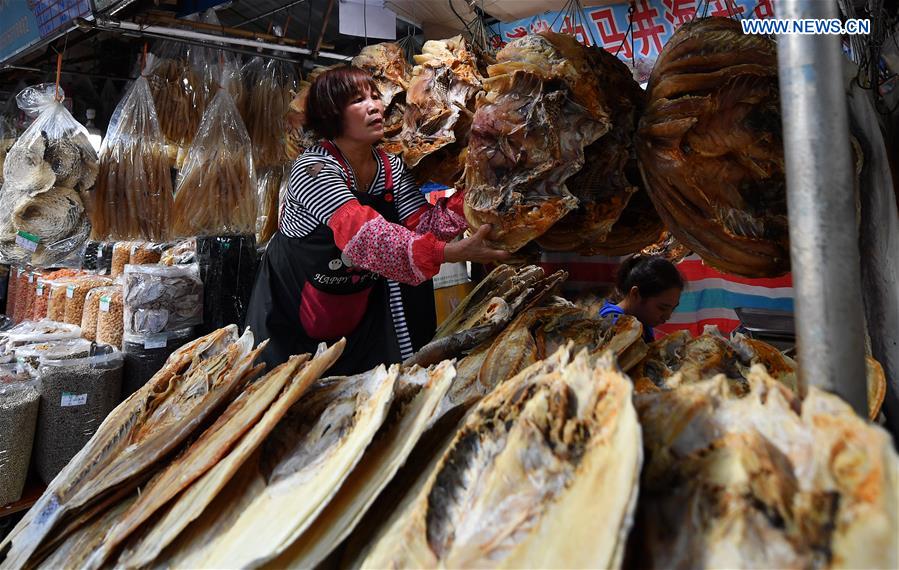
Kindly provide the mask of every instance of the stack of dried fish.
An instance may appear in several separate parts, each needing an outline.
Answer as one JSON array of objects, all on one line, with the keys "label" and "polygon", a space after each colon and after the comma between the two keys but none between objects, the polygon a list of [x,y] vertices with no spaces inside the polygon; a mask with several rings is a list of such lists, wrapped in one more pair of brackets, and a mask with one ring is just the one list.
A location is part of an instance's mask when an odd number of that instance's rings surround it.
[{"label": "stack of dried fish", "polygon": [[385,150],[402,155],[406,165],[414,170],[416,177],[423,182],[429,180],[452,186],[459,180],[465,162],[466,150],[477,94],[483,91],[483,64],[471,46],[460,35],[443,41],[430,40],[424,44],[422,54],[414,56],[416,63],[408,86],[402,132],[392,143],[385,146]]},{"label": "stack of dried fish", "polygon": [[116,109],[100,153],[100,170],[91,203],[92,240],[118,240],[145,239],[160,241],[168,239],[173,200],[173,194],[169,160],[164,147],[165,142],[160,128],[148,82],[144,77],[140,77]]},{"label": "stack of dried fish", "polygon": [[409,87],[410,78],[412,71],[402,47],[395,43],[382,43],[366,46],[352,61],[352,65],[363,69],[371,74],[378,88],[384,108],[384,148],[391,152],[402,152],[400,136],[402,131],[406,106],[406,91]]},{"label": "stack of dried fish", "polygon": [[895,568],[899,562],[899,552],[896,547],[899,480],[899,461],[888,433],[858,417],[847,404],[836,397],[812,387],[802,401],[756,366],[748,375],[749,392],[741,397],[733,393],[732,386],[723,376],[660,393],[639,395],[635,398],[648,454],[641,486],[639,512],[632,539],[633,565],[639,568]]},{"label": "stack of dried fish", "polygon": [[124,334],[141,335],[178,331],[203,323],[203,284],[199,276],[199,265],[195,263],[188,265],[167,266],[163,265],[126,265],[123,288],[124,318]]},{"label": "stack of dried fish", "polygon": [[83,201],[85,194],[93,187],[97,174],[97,155],[87,138],[86,129],[78,123],[56,98],[56,87],[50,83],[26,89],[17,98],[21,109],[38,116],[10,149],[4,165],[5,178],[0,193],[0,261],[7,263],[31,263],[38,266],[54,264],[79,249],[87,238],[90,228]]},{"label": "stack of dried fish", "polygon": [[642,462],[641,432],[631,400],[631,384],[608,355],[596,361],[583,352],[574,357],[565,346],[550,357],[535,364],[498,387],[471,412],[433,468],[428,470],[383,528],[360,564],[364,568],[459,568],[524,567],[547,568],[576,567],[615,568],[621,565],[636,503],[639,474]]},{"label": "stack of dried fish", "polygon": [[297,77],[294,69],[284,62],[255,57],[241,68],[241,79],[243,86],[236,101],[253,145],[254,162],[257,169],[280,166],[289,160],[288,149],[288,113],[293,91],[297,90]]},{"label": "stack of dried fish", "polygon": [[201,127],[189,150],[188,157],[179,175],[174,206],[173,235],[180,237],[216,235],[250,235],[255,233],[257,213],[257,194],[252,145],[234,102],[227,90],[222,89],[218,92],[204,115]]},{"label": "stack of dried fish", "polygon": [[637,147],[641,170],[652,201],[669,230],[686,246],[700,255],[706,263],[727,272],[750,277],[778,276],[789,269],[787,213],[775,43],[764,35],[743,35],[738,21],[725,18],[701,18],[680,27],[661,52],[649,82],[649,104],[640,122]]},{"label": "stack of dried fish", "polygon": [[[604,94],[604,79],[597,72],[602,60],[594,49],[583,46],[570,36],[544,32],[539,35],[530,35],[510,43],[497,54],[498,63],[489,66],[488,92],[479,105],[471,128],[464,177],[466,218],[474,228],[489,222],[494,227],[488,239],[496,246],[514,252],[541,235],[578,206],[578,199],[567,190],[565,181],[583,168],[584,148],[606,135],[612,127],[612,112]],[[623,208],[627,201],[618,196],[616,209]]]},{"label": "stack of dried fish", "polygon": [[[645,357],[632,372],[637,393],[668,391],[684,385],[691,384],[722,374],[730,385],[730,390],[737,394],[745,394],[750,390],[749,376],[752,365],[762,365],[770,375],[800,395],[797,374],[798,364],[767,343],[734,332],[730,339],[723,337],[716,327],[707,327],[703,334],[695,338],[687,331],[675,332],[651,344]],[[867,356],[867,378],[869,419],[873,420],[878,417],[886,393],[886,381],[883,369],[876,360]]]},{"label": "stack of dried fish", "polygon": [[[215,417],[262,368],[253,364],[261,349],[252,350],[253,338],[249,331],[239,338],[236,327],[231,326],[186,345],[173,354],[164,367],[142,388],[115,409],[85,446],[50,484],[43,496],[0,546],[5,556],[4,564],[9,567],[22,567],[36,564],[58,547],[67,548],[67,539],[99,515],[129,496],[159,469],[161,460],[170,455],[194,435],[207,419]],[[246,420],[229,422],[249,402],[256,403],[254,388],[235,400],[207,432],[214,436],[198,439],[191,448],[208,458],[218,458],[227,452],[233,431],[230,440],[215,439],[222,424],[241,433],[247,428]],[[206,470],[191,463],[192,471],[182,470],[176,462],[144,488],[143,495],[152,505],[163,506],[155,492],[149,493],[149,488],[158,489],[154,482],[163,479],[162,492],[175,493]],[[102,532],[88,536],[94,543],[83,555],[92,553],[107,536]],[[73,554],[66,558],[66,566],[81,566],[84,561]],[[178,474],[180,488],[164,479],[174,473]],[[148,516],[155,510],[145,506],[140,510]],[[258,386],[268,386],[268,382],[259,381]]]}]

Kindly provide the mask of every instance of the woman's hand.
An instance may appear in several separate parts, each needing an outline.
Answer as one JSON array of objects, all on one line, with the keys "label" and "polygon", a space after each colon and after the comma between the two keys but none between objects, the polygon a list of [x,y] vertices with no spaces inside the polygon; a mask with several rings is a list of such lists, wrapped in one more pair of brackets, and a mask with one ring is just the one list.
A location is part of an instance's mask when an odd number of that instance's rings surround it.
[{"label": "woman's hand", "polygon": [[488,223],[479,227],[475,233],[469,237],[461,240],[449,243],[445,246],[444,253],[445,262],[449,263],[454,262],[469,261],[479,263],[504,262],[510,258],[511,254],[503,250],[493,249],[486,244],[486,239],[492,228]]}]

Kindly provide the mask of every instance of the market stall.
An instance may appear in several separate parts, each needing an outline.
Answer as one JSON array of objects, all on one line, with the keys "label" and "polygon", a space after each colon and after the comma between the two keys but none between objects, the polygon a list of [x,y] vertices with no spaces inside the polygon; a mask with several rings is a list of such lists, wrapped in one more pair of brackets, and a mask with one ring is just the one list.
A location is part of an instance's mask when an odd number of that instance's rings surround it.
[{"label": "market stall", "polygon": [[[100,41],[129,41],[128,83],[111,96],[101,144],[91,144],[95,126],[79,120],[83,88],[64,78],[79,66],[65,46],[54,56],[55,74],[17,87],[0,122],[0,261],[7,273],[0,333],[0,428],[0,462],[0,568],[53,567],[429,568],[446,567],[894,567],[899,565],[899,478],[895,279],[899,212],[889,172],[890,138],[882,133],[881,40],[896,35],[896,13],[846,3],[725,1],[539,2],[529,9],[494,0],[427,10],[414,2],[378,3],[373,29],[400,41],[380,43],[345,27],[355,8],[329,1],[300,3],[270,0],[246,15],[230,4],[192,15],[177,1],[165,11],[149,2],[107,2],[88,20],[59,25],[13,54],[25,58],[64,30]],[[384,149],[399,157],[435,206],[457,199],[471,232],[489,223],[488,245],[510,253],[509,263],[485,267],[446,263],[434,279],[438,324],[432,340],[406,359],[343,377],[330,372],[348,347],[339,337],[268,370],[261,360],[265,344],[244,324],[259,263],[279,225],[295,159],[318,140],[305,117],[309,85],[324,68],[349,61],[370,73],[383,99]],[[671,318],[646,339],[647,324],[629,314],[600,317],[621,264],[634,254],[671,260],[687,283]],[[875,39],[808,36],[773,38],[743,33],[741,20],[776,16],[871,17]],[[818,134],[824,112],[832,114],[826,137]]]}]

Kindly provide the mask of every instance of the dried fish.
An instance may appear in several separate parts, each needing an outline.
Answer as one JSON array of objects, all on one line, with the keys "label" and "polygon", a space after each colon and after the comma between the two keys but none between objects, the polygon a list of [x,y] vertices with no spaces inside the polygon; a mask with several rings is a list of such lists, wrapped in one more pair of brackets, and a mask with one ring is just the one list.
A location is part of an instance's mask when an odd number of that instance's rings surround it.
[{"label": "dried fish", "polygon": [[236,98],[236,103],[252,143],[254,164],[257,169],[281,166],[289,160],[287,144],[287,125],[289,106],[292,99],[292,91],[296,90],[298,82],[296,72],[291,66],[284,62],[255,57],[243,66],[240,71],[243,86],[240,96]]},{"label": "dried fish", "polygon": [[[571,360],[569,349],[564,348],[501,385],[472,411],[437,464],[389,520],[362,560],[362,568],[439,567],[537,567],[620,567],[636,501],[637,484],[642,460],[639,425],[631,400],[631,385],[609,355],[595,362],[584,353]],[[608,532],[595,533],[596,520],[603,520]]]},{"label": "dried fish", "polygon": [[167,266],[159,265],[129,265],[125,267],[124,290],[124,330],[126,334],[148,334],[182,330],[203,322],[203,284],[199,276],[199,266],[195,263],[190,265]]}]

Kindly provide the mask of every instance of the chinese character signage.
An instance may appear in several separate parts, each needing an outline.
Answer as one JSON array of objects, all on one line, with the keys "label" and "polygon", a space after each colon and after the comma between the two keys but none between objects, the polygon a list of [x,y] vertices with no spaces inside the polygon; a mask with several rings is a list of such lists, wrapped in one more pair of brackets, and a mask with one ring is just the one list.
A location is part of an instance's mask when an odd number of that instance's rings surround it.
[{"label": "chinese character signage", "polygon": [[0,63],[23,49],[50,35],[75,18],[91,14],[91,0],[0,0]]},{"label": "chinese character signage", "polygon": [[573,35],[581,42],[590,45],[596,44],[625,60],[655,60],[665,44],[679,26],[694,19],[698,7],[702,16],[718,16],[736,18],[774,18],[773,0],[676,0],[635,0],[633,13],[629,13],[629,4],[625,3],[609,6],[584,8],[581,16],[572,19],[567,12],[548,12],[514,22],[497,24],[494,29],[499,35],[495,42],[498,47],[530,33],[535,33],[548,29]]}]

